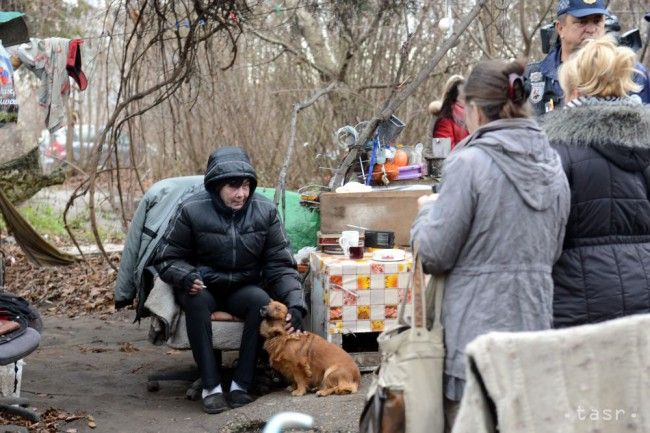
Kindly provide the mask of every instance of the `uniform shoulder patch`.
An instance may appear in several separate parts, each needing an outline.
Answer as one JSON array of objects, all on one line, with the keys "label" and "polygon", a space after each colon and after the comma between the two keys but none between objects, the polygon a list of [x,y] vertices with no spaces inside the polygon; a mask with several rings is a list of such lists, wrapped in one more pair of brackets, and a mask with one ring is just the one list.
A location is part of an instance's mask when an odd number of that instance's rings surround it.
[{"label": "uniform shoulder patch", "polygon": [[541,102],[544,94],[545,82],[543,81],[533,81],[531,77],[531,86],[530,101],[535,104]]}]

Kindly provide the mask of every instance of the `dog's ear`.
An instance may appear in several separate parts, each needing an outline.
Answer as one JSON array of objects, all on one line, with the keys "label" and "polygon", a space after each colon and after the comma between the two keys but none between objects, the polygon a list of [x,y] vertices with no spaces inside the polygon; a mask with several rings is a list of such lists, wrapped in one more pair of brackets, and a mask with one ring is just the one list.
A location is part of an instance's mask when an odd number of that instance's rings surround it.
[{"label": "dog's ear", "polygon": [[269,328],[269,337],[266,338],[272,338],[283,335],[287,332],[286,331],[282,325],[282,327],[278,326],[274,326]]},{"label": "dog's ear", "polygon": [[266,339],[268,339],[283,335],[287,332],[284,326],[284,323],[279,323],[271,321],[264,320],[260,327],[260,335]]}]

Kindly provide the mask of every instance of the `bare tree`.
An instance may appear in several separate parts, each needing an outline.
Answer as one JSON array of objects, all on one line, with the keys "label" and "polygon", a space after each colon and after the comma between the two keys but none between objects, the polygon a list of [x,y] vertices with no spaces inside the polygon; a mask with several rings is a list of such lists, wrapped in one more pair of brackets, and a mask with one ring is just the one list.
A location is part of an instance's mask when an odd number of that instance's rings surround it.
[{"label": "bare tree", "polygon": [[[200,1],[174,2],[142,1],[124,1],[114,10],[108,9],[106,14],[113,13],[115,17],[109,29],[115,34],[115,30],[124,32],[123,37],[118,39],[118,46],[108,48],[118,50],[119,81],[116,96],[117,101],[96,144],[91,160],[88,178],[80,184],[68,203],[68,208],[75,199],[78,191],[89,191],[89,214],[91,226],[97,245],[107,258],[98,232],[94,198],[99,165],[103,146],[107,145],[110,152],[114,152],[117,184],[122,211],[124,215],[123,196],[121,192],[120,162],[117,151],[117,140],[128,121],[167,101],[193,75],[201,47],[216,35],[224,35],[230,43],[231,55],[220,67],[226,69],[233,65],[237,52],[236,40],[241,33],[240,21],[250,10],[245,0],[227,0],[205,4]],[[155,58],[161,60],[166,67],[156,79],[141,82],[143,77],[152,78],[144,69]],[[66,223],[66,228],[74,241],[70,228]],[[169,23],[175,23],[175,27],[169,27]],[[141,101],[147,101],[140,105],[135,104]]]},{"label": "bare tree", "polygon": [[[488,0],[479,20],[472,22],[421,81],[419,76],[445,44],[445,31],[437,25],[447,13],[445,2],[419,2],[412,0],[286,0],[282,2],[184,0],[173,2],[150,0],[131,0],[110,3],[108,10],[88,12],[87,18],[96,23],[97,31],[84,45],[92,78],[88,93],[75,99],[73,109],[82,121],[104,126],[91,159],[81,167],[87,175],[77,190],[93,195],[98,183],[108,183],[106,190],[116,190],[114,204],[122,213],[125,226],[132,211],[132,200],[158,178],[202,172],[208,154],[223,144],[239,145],[249,152],[258,170],[260,185],[274,185],[282,172],[282,184],[294,189],[307,183],[327,184],[347,150],[335,145],[332,135],[340,126],[383,117],[388,106],[408,125],[399,139],[403,144],[412,145],[427,138],[431,119],[425,108],[431,100],[436,99],[448,75],[468,73],[472,65],[484,57],[507,58],[524,56],[541,60],[539,26],[554,21],[555,0]],[[641,0],[626,2],[611,0],[610,8],[630,11],[620,16],[624,28],[641,22],[645,6]],[[471,11],[475,3],[451,1],[456,28]],[[295,110],[332,82],[338,84],[306,109]],[[120,154],[118,143],[128,136],[129,155]],[[113,156],[104,160],[107,148]],[[397,105],[386,102],[400,100]]]}]

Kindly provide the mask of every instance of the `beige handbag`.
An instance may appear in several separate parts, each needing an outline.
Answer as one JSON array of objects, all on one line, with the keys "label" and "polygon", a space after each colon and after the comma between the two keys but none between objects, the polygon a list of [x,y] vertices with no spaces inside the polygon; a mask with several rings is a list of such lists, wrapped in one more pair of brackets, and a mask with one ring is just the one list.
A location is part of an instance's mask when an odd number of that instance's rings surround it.
[{"label": "beige handbag", "polygon": [[[425,294],[425,280],[420,260],[416,253],[411,282],[413,311],[412,326],[406,324],[404,313],[407,297],[403,298],[399,316],[401,325],[396,328],[384,331],[378,338],[379,348],[381,355],[381,364],[375,373],[360,420],[360,433],[395,433],[399,432],[412,433],[444,433],[443,387],[444,349],[443,331],[440,319],[441,306],[444,287],[444,277],[431,277]],[[427,329],[427,311],[435,310],[431,330]],[[428,308],[427,297],[435,302],[433,308]]]}]

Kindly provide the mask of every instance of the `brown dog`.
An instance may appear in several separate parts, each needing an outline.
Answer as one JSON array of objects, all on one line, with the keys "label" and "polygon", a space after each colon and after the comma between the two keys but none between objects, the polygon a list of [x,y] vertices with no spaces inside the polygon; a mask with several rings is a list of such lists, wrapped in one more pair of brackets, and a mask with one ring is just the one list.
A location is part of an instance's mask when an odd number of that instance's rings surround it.
[{"label": "brown dog", "polygon": [[360,370],[350,355],[339,347],[312,333],[300,333],[288,334],[285,327],[288,310],[284,304],[272,300],[269,305],[262,308],[261,312],[263,319],[260,330],[261,334],[266,340],[263,347],[268,352],[271,366],[278,371],[291,383],[292,395],[297,396],[304,395],[308,389],[318,388],[317,395],[322,396],[333,394],[347,394],[357,392],[360,381]]}]

